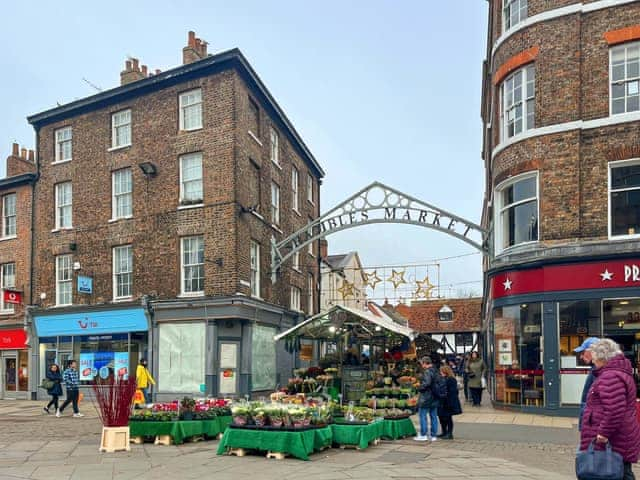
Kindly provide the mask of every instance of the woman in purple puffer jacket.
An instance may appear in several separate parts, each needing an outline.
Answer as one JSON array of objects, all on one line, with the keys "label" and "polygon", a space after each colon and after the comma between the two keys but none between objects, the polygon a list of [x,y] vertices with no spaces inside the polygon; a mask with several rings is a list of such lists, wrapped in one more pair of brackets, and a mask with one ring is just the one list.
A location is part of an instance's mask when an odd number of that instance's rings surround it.
[{"label": "woman in purple puffer jacket", "polygon": [[603,339],[593,344],[589,349],[592,354],[592,360],[595,366],[594,374],[596,378],[588,394],[582,424],[580,450],[586,450],[591,442],[596,439],[596,448],[604,448],[605,443],[610,442],[612,449],[622,455],[624,463],[624,480],[635,480],[631,465],[637,462],[640,455],[640,426],[636,418],[636,390],[631,363],[624,356],[617,343],[609,339]]}]

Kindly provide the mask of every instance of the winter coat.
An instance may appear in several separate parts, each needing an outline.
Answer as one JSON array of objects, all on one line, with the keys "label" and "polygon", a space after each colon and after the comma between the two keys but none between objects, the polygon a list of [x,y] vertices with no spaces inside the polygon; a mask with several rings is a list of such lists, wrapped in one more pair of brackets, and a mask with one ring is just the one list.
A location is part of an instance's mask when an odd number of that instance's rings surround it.
[{"label": "winter coat", "polygon": [[453,416],[463,413],[459,399],[457,380],[453,377],[446,377],[447,397],[440,400],[440,405],[438,408],[438,416]]},{"label": "winter coat", "polygon": [[482,388],[481,377],[485,374],[486,368],[485,364],[481,358],[474,359],[470,359],[467,364],[466,370],[468,377],[468,388]]},{"label": "winter coat", "polygon": [[594,373],[595,366],[592,366],[591,370],[590,370],[584,385],[581,400],[579,418],[579,425],[578,427],[580,431],[582,427],[582,420],[587,399],[588,393],[592,385],[595,378]]},{"label": "winter coat", "polygon": [[[610,360],[603,366],[594,370],[595,380],[587,396],[587,401],[582,420],[580,450],[586,450],[591,442],[600,434],[608,439],[614,451],[622,455],[624,462],[636,463],[640,455],[640,426],[636,417],[636,390],[631,363],[621,353]],[[602,444],[596,443],[596,448],[605,448]]]},{"label": "winter coat", "polygon": [[137,388],[142,389],[147,388],[150,384],[155,386],[155,381],[146,366],[139,364],[136,370],[136,374]]},{"label": "winter coat", "polygon": [[421,383],[418,389],[420,393],[418,403],[418,408],[425,408],[429,409],[437,407],[440,401],[433,395],[433,385],[437,376],[439,376],[439,373],[436,368],[432,366],[423,372]]},{"label": "winter coat", "polygon": [[48,395],[62,396],[63,393],[61,384],[62,382],[62,375],[59,370],[55,371],[48,370],[46,374],[46,378],[54,382],[53,387],[47,390]]}]

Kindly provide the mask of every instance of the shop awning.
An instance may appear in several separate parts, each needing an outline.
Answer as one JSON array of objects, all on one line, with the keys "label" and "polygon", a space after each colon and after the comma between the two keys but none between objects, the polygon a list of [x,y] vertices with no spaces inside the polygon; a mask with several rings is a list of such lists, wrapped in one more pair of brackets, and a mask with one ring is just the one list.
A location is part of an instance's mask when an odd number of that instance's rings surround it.
[{"label": "shop awning", "polygon": [[312,339],[334,339],[349,329],[352,335],[365,339],[385,336],[388,332],[409,338],[411,340],[415,339],[416,334],[412,329],[395,321],[380,307],[374,303],[369,303],[368,310],[361,310],[339,305],[334,306],[329,310],[315,315],[295,326],[275,336],[276,341],[289,336]]}]

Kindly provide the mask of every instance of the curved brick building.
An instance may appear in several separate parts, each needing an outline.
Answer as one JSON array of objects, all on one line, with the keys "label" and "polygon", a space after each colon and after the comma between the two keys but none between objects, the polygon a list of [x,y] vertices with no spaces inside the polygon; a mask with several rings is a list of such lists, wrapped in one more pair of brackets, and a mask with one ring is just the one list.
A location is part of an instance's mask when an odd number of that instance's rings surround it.
[{"label": "curved brick building", "polygon": [[487,340],[485,356],[491,370],[490,391],[494,403],[568,414],[575,412],[588,369],[572,351],[588,336],[606,336],[618,341],[638,372],[640,357],[640,0],[490,0],[487,57],[484,65],[482,115],[484,127],[483,157],[487,171],[483,223],[490,231],[490,253],[486,258],[485,321]]}]

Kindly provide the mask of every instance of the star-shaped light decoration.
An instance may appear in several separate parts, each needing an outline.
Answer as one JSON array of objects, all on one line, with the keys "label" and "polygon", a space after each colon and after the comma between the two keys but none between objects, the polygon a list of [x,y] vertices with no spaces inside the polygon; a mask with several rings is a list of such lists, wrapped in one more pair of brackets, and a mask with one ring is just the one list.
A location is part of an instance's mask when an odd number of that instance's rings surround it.
[{"label": "star-shaped light decoration", "polygon": [[431,296],[431,292],[435,287],[432,283],[431,285],[428,275],[422,280],[416,280],[417,289],[414,293],[414,298],[428,298]]},{"label": "star-shaped light decoration", "polygon": [[350,296],[355,298],[355,284],[351,283],[345,279],[342,284],[337,290],[341,295],[343,300]]},{"label": "star-shaped light decoration", "polygon": [[369,273],[363,272],[363,276],[366,284],[372,288],[373,289],[375,289],[377,284],[378,283],[382,282],[382,280],[377,274],[377,270],[372,271],[374,272]]},{"label": "star-shaped light decoration", "polygon": [[609,272],[606,268],[604,272],[599,274],[602,278],[602,281],[611,281],[614,274],[612,273],[614,272]]},{"label": "star-shaped light decoration", "polygon": [[505,278],[507,279],[503,282],[503,284],[505,291],[507,290],[511,290],[512,284],[513,283],[509,278]]},{"label": "star-shaped light decoration", "polygon": [[405,271],[402,271],[398,272],[394,269],[392,269],[392,275],[386,280],[390,282],[394,285],[394,289],[397,289],[399,285],[406,283],[405,279],[404,278]]}]

